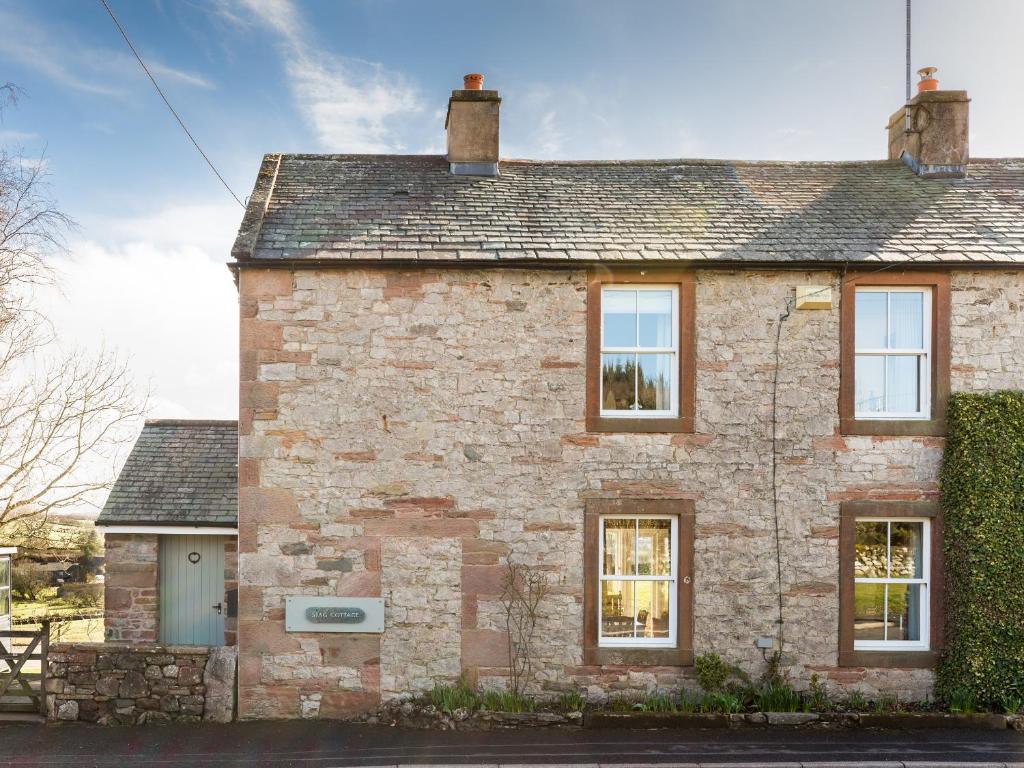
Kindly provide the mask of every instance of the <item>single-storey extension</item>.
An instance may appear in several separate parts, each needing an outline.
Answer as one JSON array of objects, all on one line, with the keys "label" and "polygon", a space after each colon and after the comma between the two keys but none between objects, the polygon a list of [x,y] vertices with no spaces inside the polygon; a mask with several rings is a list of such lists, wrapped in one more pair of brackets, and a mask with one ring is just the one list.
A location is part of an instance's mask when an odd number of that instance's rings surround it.
[{"label": "single-storey extension", "polygon": [[108,641],[142,644],[222,646],[236,643],[237,561],[237,422],[229,421],[147,420],[96,522],[106,541],[105,601],[105,636]]}]

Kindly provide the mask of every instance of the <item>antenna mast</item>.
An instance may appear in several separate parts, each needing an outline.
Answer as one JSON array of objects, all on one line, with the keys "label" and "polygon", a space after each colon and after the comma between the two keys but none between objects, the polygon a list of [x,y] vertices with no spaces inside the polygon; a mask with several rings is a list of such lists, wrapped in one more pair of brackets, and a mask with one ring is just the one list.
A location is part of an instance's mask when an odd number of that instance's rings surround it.
[{"label": "antenna mast", "polygon": [[905,74],[905,131],[909,132],[911,128],[911,112],[910,108],[911,94],[911,0],[906,0],[906,51]]}]

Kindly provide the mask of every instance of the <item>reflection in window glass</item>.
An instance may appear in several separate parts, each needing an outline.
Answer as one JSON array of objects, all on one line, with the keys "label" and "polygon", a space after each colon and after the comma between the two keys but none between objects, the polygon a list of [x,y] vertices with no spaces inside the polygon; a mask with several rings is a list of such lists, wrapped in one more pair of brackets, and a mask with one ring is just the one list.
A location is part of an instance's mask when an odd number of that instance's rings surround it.
[{"label": "reflection in window glass", "polygon": [[678,384],[678,344],[676,324],[677,308],[677,292],[673,289],[609,287],[602,289],[601,310],[602,327],[601,344],[601,412],[607,415],[656,416],[673,414],[677,409],[675,401]]},{"label": "reflection in window glass", "polygon": [[637,340],[637,296],[636,291],[626,290],[606,289],[602,295],[603,334],[602,347],[622,347],[631,348],[636,346]]},{"label": "reflection in window glass", "polygon": [[602,409],[606,411],[625,410],[633,410],[636,399],[635,393],[636,375],[635,355],[611,354],[602,354],[602,386],[603,398]]},{"label": "reflection in window glass", "polygon": [[895,648],[912,644],[921,648],[927,647],[927,590],[928,524],[922,520],[894,519],[890,520],[857,520],[855,524],[854,545],[854,631],[855,647],[865,650]]},{"label": "reflection in window glass", "polygon": [[867,583],[857,583],[855,587],[854,604],[854,631],[856,640],[876,640],[881,641],[885,639],[885,584]]},{"label": "reflection in window glass", "polygon": [[860,349],[882,349],[887,347],[886,341],[887,335],[887,293],[876,291],[856,291],[856,308],[855,327],[856,347]]},{"label": "reflection in window glass", "polygon": [[639,365],[638,378],[639,408],[647,410],[667,410],[671,408],[672,363],[674,355],[664,354],[641,354],[637,356]]},{"label": "reflection in window glass", "polygon": [[888,557],[888,524],[883,521],[857,521],[855,539],[855,577],[882,578],[887,577]]}]

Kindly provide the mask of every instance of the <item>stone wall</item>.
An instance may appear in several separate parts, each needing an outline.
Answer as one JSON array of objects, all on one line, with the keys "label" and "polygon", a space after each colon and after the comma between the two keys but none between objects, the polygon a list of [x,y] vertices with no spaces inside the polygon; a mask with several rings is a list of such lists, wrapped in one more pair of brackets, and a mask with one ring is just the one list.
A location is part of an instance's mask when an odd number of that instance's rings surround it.
[{"label": "stone wall", "polygon": [[136,646],[128,644],[91,644],[56,644],[50,647],[46,686],[49,717],[54,720],[95,722],[104,725],[179,722],[196,722],[202,719],[222,722],[231,721],[233,714],[236,652],[234,648],[208,648],[192,646]]},{"label": "stone wall", "polygon": [[105,534],[104,622],[106,639],[110,641],[135,643],[156,642],[158,638],[159,604],[159,537],[154,534]]},{"label": "stone wall", "polygon": [[[595,667],[582,665],[582,507],[589,498],[692,498],[695,502],[694,644],[696,653],[715,651],[756,675],[765,664],[753,640],[776,632],[777,592],[769,423],[776,323],[796,285],[830,285],[839,297],[839,272],[704,270],[697,272],[696,434],[592,434],[584,432],[585,270],[504,269],[430,269],[242,270],[240,457],[240,713],[242,717],[338,716],[374,706],[377,701],[464,673],[487,682],[501,681],[508,658],[499,595],[502,559],[508,554],[550,573],[553,589],[540,620],[535,689],[546,693],[583,686],[593,695],[687,684],[690,670],[671,667]],[[802,686],[815,672],[832,687],[921,698],[930,691],[931,671],[837,668],[839,503],[847,499],[906,500],[935,498],[943,442],[941,438],[842,437],[838,425],[839,307],[829,311],[795,311],[784,326],[779,352],[778,483],[788,672]],[[954,272],[952,347],[954,390],[1017,386],[1024,367],[1021,272]],[[383,637],[285,633],[283,597],[297,595],[385,596],[387,607]]]},{"label": "stone wall", "polygon": [[228,536],[224,538],[225,599],[224,604],[224,645],[233,646],[237,644],[237,615],[228,615],[227,605],[229,601],[227,596],[233,592],[237,594],[238,584],[238,550],[237,537]]}]

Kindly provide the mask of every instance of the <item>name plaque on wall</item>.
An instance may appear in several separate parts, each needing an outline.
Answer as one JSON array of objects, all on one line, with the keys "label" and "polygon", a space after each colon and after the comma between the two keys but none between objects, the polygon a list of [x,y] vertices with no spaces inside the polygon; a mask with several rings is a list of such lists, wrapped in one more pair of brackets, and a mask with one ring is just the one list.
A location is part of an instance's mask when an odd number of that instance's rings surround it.
[{"label": "name plaque on wall", "polygon": [[384,598],[309,597],[286,597],[286,632],[335,632],[380,633],[384,631]]}]

